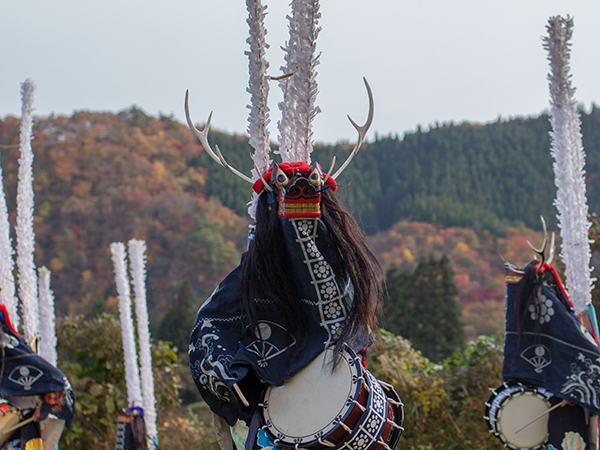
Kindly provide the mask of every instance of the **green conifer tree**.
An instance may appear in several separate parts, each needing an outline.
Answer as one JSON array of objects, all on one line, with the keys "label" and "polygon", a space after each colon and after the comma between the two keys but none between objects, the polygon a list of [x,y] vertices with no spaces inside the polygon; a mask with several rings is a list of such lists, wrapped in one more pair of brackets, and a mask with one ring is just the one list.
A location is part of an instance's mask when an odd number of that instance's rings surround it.
[{"label": "green conifer tree", "polygon": [[385,327],[390,331],[406,338],[427,357],[434,361],[440,361],[463,347],[465,339],[460,309],[457,300],[457,290],[449,258],[445,254],[438,260],[432,255],[427,258],[423,258],[412,273],[393,267],[388,270],[386,282],[388,294],[385,309]]},{"label": "green conifer tree", "polygon": [[177,348],[179,353],[187,352],[191,330],[194,324],[196,312],[194,306],[196,299],[193,293],[192,285],[187,279],[183,284],[179,292],[177,299],[176,304],[170,308],[165,315],[159,327],[158,334],[158,338],[164,341],[169,341]]}]

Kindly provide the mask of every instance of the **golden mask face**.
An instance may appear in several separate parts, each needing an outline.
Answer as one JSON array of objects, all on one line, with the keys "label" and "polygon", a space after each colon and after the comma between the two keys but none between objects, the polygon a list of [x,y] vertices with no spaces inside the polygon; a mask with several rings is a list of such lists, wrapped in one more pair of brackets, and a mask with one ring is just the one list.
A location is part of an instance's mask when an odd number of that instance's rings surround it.
[{"label": "golden mask face", "polygon": [[320,205],[321,197],[320,190],[322,183],[322,173],[316,164],[309,173],[296,173],[289,176],[278,166],[274,172],[274,184],[279,188],[277,198],[279,204],[278,211],[278,215],[282,217],[294,218],[307,217],[319,217],[321,214]]}]

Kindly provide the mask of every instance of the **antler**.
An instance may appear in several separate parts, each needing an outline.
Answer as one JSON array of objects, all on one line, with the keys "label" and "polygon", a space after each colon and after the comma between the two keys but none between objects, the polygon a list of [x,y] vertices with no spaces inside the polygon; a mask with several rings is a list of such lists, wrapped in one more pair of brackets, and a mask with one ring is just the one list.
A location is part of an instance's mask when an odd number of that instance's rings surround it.
[{"label": "antler", "polygon": [[210,114],[203,131],[198,130],[193,124],[189,111],[189,90],[186,90],[185,103],[185,107],[186,119],[189,127],[200,141],[202,145],[211,158],[224,167],[243,180],[253,184],[254,182],[251,178],[243,174],[228,164],[217,146],[215,146],[216,150],[216,154],[209,145],[207,137],[210,126],[212,115],[212,111]]},{"label": "antler", "polygon": [[215,148],[218,156],[222,165],[229,170],[234,174],[243,180],[248,182],[251,184],[255,183],[254,182],[251,178],[243,174],[233,167],[228,164],[224,158],[218,146],[216,144]]},{"label": "antler", "polygon": [[325,177],[323,181],[326,182],[330,175],[333,170],[334,166],[335,166],[336,158],[337,157],[333,156],[331,166]]},{"label": "antler", "polygon": [[[541,261],[539,265],[536,269],[540,270],[544,263],[545,259],[545,254],[547,243],[547,230],[545,221],[542,215],[541,218],[542,224],[543,226],[544,240],[540,249],[536,249],[531,243],[528,239],[527,242],[531,249],[539,256]],[[551,238],[550,244],[549,255],[546,263],[551,264],[554,257],[555,247],[555,234],[553,231]],[[500,255],[502,259],[509,268],[513,271],[517,273],[524,274],[524,270],[518,268],[512,264],[507,261]]]},{"label": "antler", "polygon": [[348,118],[352,124],[358,132],[359,136],[358,141],[353,150],[347,159],[337,171],[334,175],[332,175],[334,179],[340,175],[350,162],[358,151],[365,137],[368,130],[372,124],[374,104],[372,92],[367,80],[363,77],[364,82],[368,93],[369,103],[369,108],[368,117],[366,123],[362,126],[357,125],[351,118],[349,115]]},{"label": "antler", "polygon": [[[530,247],[536,254],[540,256],[541,261],[539,267],[537,267],[537,270],[541,269],[542,265],[544,264],[545,258],[545,252],[547,244],[547,229],[545,221],[543,217],[544,216],[540,216],[542,222],[543,228],[544,238],[541,249],[536,249],[528,239],[527,242]],[[548,264],[550,264],[554,256],[555,233],[552,233],[551,242],[551,246],[549,255]]]},{"label": "antler", "polygon": [[501,256],[502,259],[511,271],[512,271],[519,274],[523,274],[525,273],[523,269],[518,268],[513,264],[507,261]]},{"label": "antler", "polygon": [[210,146],[207,139],[208,131],[210,127],[212,116],[212,111],[210,114],[204,129],[203,131],[198,130],[193,124],[189,111],[189,90],[186,90],[185,101],[185,110],[187,122],[189,127],[200,141],[207,152],[211,158],[217,162],[218,164],[222,165],[220,160],[213,151]]},{"label": "antler", "polygon": [[552,261],[554,257],[555,247],[555,234],[553,231],[551,238],[550,248],[549,252],[549,256],[547,262],[550,266],[552,263]]}]

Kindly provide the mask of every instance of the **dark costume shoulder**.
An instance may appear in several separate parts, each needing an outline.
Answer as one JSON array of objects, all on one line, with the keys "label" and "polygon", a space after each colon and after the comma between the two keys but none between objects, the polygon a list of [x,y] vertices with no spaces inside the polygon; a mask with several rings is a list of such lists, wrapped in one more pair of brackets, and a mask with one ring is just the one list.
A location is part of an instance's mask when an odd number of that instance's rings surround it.
[{"label": "dark costume shoulder", "polygon": [[74,414],[75,402],[72,388],[67,378],[61,371],[35,352],[31,348],[17,332],[13,327],[4,305],[0,305],[0,318],[3,364],[1,373],[0,392],[0,397],[4,398],[40,395],[51,393],[64,393],[61,407],[54,408],[52,412],[57,416],[66,421],[66,425],[70,426]]},{"label": "dark costume shoulder", "polygon": [[[343,262],[331,235],[322,220],[316,218],[296,220],[282,219],[283,233],[291,258],[291,271],[294,275],[295,299],[299,303],[305,318],[303,331],[306,338],[300,343],[298,339],[288,328],[283,312],[269,299],[257,291],[254,301],[258,306],[259,318],[250,324],[241,307],[240,277],[241,267],[237,268],[227,276],[200,309],[191,335],[189,352],[192,375],[203,397],[214,412],[225,418],[230,425],[234,424],[239,416],[240,407],[233,393],[233,383],[239,383],[250,374],[261,382],[279,386],[309,363],[326,348],[333,344],[348,319],[353,303],[354,289],[349,277],[343,270]],[[352,343],[352,347],[358,352],[366,347],[366,333],[360,333],[359,338]],[[302,343],[301,352],[294,351]]]},{"label": "dark costume shoulder", "polygon": [[592,338],[575,316],[561,282],[554,269],[546,264],[544,273],[540,276],[539,291],[525,310],[522,326],[517,319],[518,303],[526,300],[518,298],[519,286],[524,283],[520,276],[515,276],[507,266],[505,334],[503,373],[503,380],[516,380],[546,388],[560,398],[579,405],[595,414],[600,414],[600,350]]}]

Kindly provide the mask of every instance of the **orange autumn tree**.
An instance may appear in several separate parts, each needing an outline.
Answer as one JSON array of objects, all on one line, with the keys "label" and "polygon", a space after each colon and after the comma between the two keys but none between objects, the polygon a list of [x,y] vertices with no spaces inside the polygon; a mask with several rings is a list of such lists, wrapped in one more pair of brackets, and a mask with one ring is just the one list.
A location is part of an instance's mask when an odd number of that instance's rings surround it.
[{"label": "orange autumn tree", "polygon": [[[203,150],[186,128],[167,117],[151,118],[135,107],[119,114],[80,112],[70,117],[52,117],[35,120],[33,144],[36,157],[33,169],[36,198],[36,259],[51,269],[58,310],[64,313],[86,313],[104,308],[108,298],[108,309],[114,309],[116,305],[111,279],[109,243],[134,237],[148,241],[148,290],[150,294],[151,316],[161,316],[174,299],[184,279],[189,279],[200,297],[207,296],[221,278],[237,264],[240,252],[244,245],[243,238],[246,222],[207,195],[206,181],[207,171],[198,164]],[[5,182],[9,192],[7,198],[13,198],[16,179],[18,151],[9,149],[3,151]],[[9,117],[0,122],[0,138],[5,145],[17,142],[19,120]]]}]

